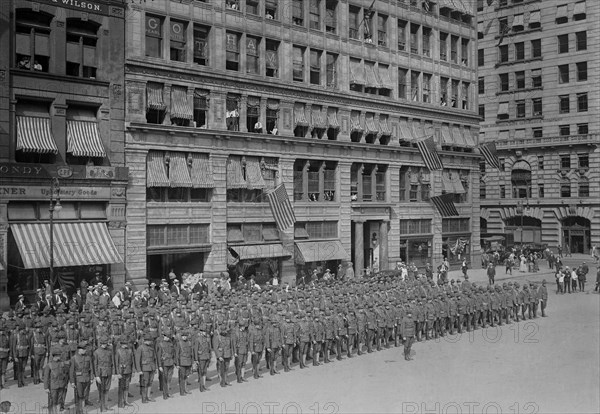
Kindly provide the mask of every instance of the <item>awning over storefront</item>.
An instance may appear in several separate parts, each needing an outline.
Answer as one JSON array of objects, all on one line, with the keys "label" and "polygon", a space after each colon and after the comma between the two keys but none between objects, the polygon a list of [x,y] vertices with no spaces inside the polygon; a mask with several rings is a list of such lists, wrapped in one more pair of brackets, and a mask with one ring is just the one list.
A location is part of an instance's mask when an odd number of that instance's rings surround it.
[{"label": "awning over storefront", "polygon": [[17,116],[17,144],[16,149],[24,152],[47,153],[58,154],[58,149],[51,132],[50,122],[49,118],[23,116]]},{"label": "awning over storefront", "polygon": [[169,177],[170,187],[181,187],[188,188],[192,187],[192,183],[188,166],[186,158],[184,153],[178,152],[169,152]]},{"label": "awning over storefront", "polygon": [[[108,231],[106,224],[97,222],[90,223],[54,223],[53,228],[53,242],[54,267],[64,267],[118,263],[123,262]],[[45,268],[50,267],[50,223],[41,223],[39,224],[14,224],[10,226],[23,261],[24,267],[28,269]]]},{"label": "awning over storefront", "polygon": [[298,242],[296,243],[297,253],[297,260],[300,259],[300,261],[305,263],[322,261],[339,260],[349,260],[350,256],[345,250],[340,240],[331,240],[329,241],[312,241]]},{"label": "awning over storefront", "polygon": [[163,100],[163,85],[161,84],[148,83],[146,88],[147,106],[146,105],[147,110],[165,110],[166,106]]},{"label": "awning over storefront", "polygon": [[67,153],[72,153],[73,156],[82,157],[95,157],[104,158],[107,156],[99,134],[97,122],[67,120]]},{"label": "awning over storefront", "polygon": [[170,182],[167,174],[166,167],[164,157],[164,153],[161,151],[149,151],[147,159],[147,187],[170,187]]},{"label": "awning over storefront", "polygon": [[230,249],[234,251],[238,256],[240,260],[248,260],[266,258],[289,257],[292,255],[284,249],[282,244],[278,243],[274,243],[272,244],[248,245],[230,246]]},{"label": "awning over storefront", "polygon": [[190,174],[193,188],[214,188],[215,186],[212,170],[208,155],[204,154],[192,153],[192,164]]},{"label": "awning over storefront", "polygon": [[187,88],[181,87],[172,87],[171,92],[171,118],[181,119],[185,119],[189,120],[193,119],[193,109],[189,99],[188,100]]}]

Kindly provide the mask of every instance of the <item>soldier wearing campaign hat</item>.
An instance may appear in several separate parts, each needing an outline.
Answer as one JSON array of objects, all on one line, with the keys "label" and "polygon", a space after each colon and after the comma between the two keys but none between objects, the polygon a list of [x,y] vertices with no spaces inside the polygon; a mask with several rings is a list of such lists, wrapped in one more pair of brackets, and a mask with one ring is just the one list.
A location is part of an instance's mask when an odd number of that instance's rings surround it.
[{"label": "soldier wearing campaign hat", "polygon": [[108,409],[107,406],[107,395],[110,389],[112,377],[114,370],[114,364],[112,342],[108,336],[100,336],[98,340],[99,347],[94,352],[92,361],[93,375],[95,379],[99,394],[100,410],[102,412]]},{"label": "soldier wearing campaign hat", "polygon": [[234,359],[235,371],[238,383],[244,382],[248,381],[244,378],[245,374],[245,368],[247,361],[248,353],[251,348],[249,331],[248,330],[248,319],[242,319],[237,329],[232,329],[232,338],[234,350]]},{"label": "soldier wearing campaign hat", "polygon": [[44,388],[48,394],[48,409],[51,414],[58,412],[59,407],[64,404],[64,396],[69,380],[69,363],[61,360],[61,352],[56,350],[52,352],[48,361],[44,368]]},{"label": "soldier wearing campaign hat", "polygon": [[115,352],[115,372],[118,378],[118,407],[123,408],[132,405],[128,403],[129,392],[129,387],[134,369],[135,369],[135,360],[133,351],[130,340],[123,334],[119,339],[119,346]]},{"label": "soldier wearing campaign hat", "polygon": [[49,356],[48,341],[47,335],[43,331],[42,326],[40,322],[36,322],[31,338],[31,351],[32,371],[32,375],[34,384],[39,384],[41,381],[41,370],[44,364],[44,359]]},{"label": "soldier wearing campaign hat", "polygon": [[24,387],[25,385],[24,381],[25,377],[25,369],[30,352],[30,339],[26,327],[23,325],[18,327],[17,332],[11,335],[11,354],[14,360],[13,369],[15,370],[18,383],[18,387]]},{"label": "soldier wearing campaign hat", "polygon": [[156,356],[158,365],[160,388],[163,392],[163,399],[167,399],[171,397],[170,390],[170,385],[173,376],[175,361],[175,348],[171,337],[172,333],[169,329],[164,329],[162,332],[162,338],[159,338],[156,342]]},{"label": "soldier wearing campaign hat", "polygon": [[86,400],[89,393],[90,384],[92,380],[92,362],[90,357],[87,353],[87,345],[86,341],[81,341],[78,345],[77,353],[71,358],[70,365],[70,380],[75,390],[75,398],[76,412],[79,414],[83,413],[84,403],[87,405],[92,405]]},{"label": "soldier wearing campaign hat", "polygon": [[187,379],[190,374],[193,362],[193,345],[189,333],[187,329],[180,330],[175,342],[175,363],[178,368],[178,375],[180,395],[183,396],[190,394],[187,390]]},{"label": "soldier wearing campaign hat", "polygon": [[136,367],[141,371],[140,378],[140,387],[142,399],[142,403],[155,402],[150,396],[150,392],[157,367],[157,361],[153,338],[149,335],[145,334],[141,343],[138,347],[135,355],[136,361]]},{"label": "soldier wearing campaign hat", "polygon": [[206,324],[201,322],[198,327],[198,331],[194,337],[193,358],[197,366],[199,387],[200,392],[207,391],[206,384],[206,378],[208,366],[210,364],[212,347],[210,333]]}]

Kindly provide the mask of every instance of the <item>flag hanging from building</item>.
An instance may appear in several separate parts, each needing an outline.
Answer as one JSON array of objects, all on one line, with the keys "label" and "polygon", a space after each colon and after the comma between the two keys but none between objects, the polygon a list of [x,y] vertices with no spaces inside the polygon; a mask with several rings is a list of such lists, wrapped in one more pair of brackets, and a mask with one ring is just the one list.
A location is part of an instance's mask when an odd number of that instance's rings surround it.
[{"label": "flag hanging from building", "polygon": [[417,142],[417,145],[425,164],[430,171],[438,170],[442,170],[443,166],[440,158],[437,152],[436,146],[432,136],[423,140]]},{"label": "flag hanging from building", "polygon": [[284,184],[281,184],[272,191],[266,194],[275,220],[279,229],[283,231],[294,225],[296,219],[292,205],[290,201],[286,190]]},{"label": "flag hanging from building", "polygon": [[446,193],[448,194],[443,194],[439,196],[434,196],[430,198],[430,199],[440,213],[442,217],[450,217],[459,216],[458,212],[453,202],[454,194],[450,193]]},{"label": "flag hanging from building", "polygon": [[494,142],[490,142],[479,145],[479,152],[483,155],[487,163],[491,165],[494,169],[500,170],[500,163],[499,159],[497,155],[497,151],[496,146]]}]

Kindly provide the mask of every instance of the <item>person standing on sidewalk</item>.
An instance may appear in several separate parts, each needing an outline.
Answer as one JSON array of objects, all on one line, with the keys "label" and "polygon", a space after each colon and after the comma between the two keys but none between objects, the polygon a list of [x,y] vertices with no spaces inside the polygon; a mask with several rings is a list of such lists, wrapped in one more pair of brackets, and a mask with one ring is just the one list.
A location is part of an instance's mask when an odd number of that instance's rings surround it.
[{"label": "person standing on sidewalk", "polygon": [[546,317],[545,311],[547,304],[548,298],[548,294],[546,286],[546,281],[544,278],[541,285],[538,289],[538,296],[540,301],[541,315],[542,317]]},{"label": "person standing on sidewalk", "polygon": [[487,272],[486,270],[487,274],[489,283],[489,285],[494,285],[494,281],[496,273],[495,267],[493,263],[491,261],[488,265]]}]

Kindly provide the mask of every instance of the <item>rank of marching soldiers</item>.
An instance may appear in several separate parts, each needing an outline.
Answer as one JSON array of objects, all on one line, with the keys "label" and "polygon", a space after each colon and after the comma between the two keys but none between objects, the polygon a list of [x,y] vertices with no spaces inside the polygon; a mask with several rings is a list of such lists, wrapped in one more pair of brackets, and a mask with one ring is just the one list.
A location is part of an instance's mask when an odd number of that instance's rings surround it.
[{"label": "rank of marching soldiers", "polygon": [[450,343],[455,343],[466,340],[470,343],[482,340],[489,343],[496,343],[500,341],[502,337],[508,335],[515,343],[536,344],[540,342],[537,337],[540,327],[535,321],[526,321],[526,322],[507,324],[501,326],[497,325],[493,327],[490,326],[460,333],[448,334],[442,337],[431,339],[435,342],[439,342],[444,341]]}]

